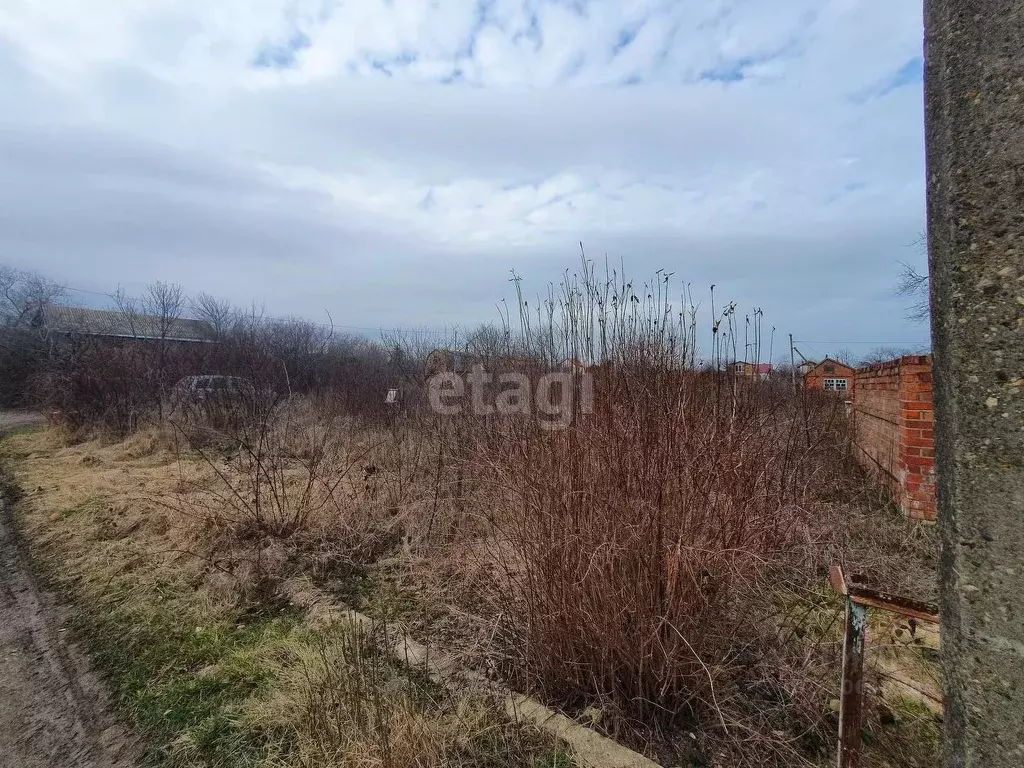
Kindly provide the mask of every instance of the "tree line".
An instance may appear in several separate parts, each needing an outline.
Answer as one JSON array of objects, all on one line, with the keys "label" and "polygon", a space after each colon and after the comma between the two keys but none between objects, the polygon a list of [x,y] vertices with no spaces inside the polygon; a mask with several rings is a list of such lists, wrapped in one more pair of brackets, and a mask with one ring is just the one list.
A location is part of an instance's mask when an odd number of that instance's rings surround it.
[{"label": "tree line", "polygon": [[[179,284],[155,282],[138,297],[119,290],[112,294],[106,312],[122,333],[99,332],[91,327],[56,327],[47,321],[54,308],[68,305],[68,292],[62,285],[37,273],[0,266],[0,407],[33,407],[60,416],[73,430],[96,425],[123,435],[148,418],[163,419],[169,393],[182,378],[195,375],[238,376],[251,381],[256,391],[275,401],[295,394],[325,392],[364,417],[383,412],[385,390],[394,382],[415,375],[424,344],[415,344],[415,333],[375,341],[301,318],[274,318],[258,307],[243,309],[204,293],[189,297]],[[203,340],[181,340],[182,320],[199,321],[205,330]]]}]

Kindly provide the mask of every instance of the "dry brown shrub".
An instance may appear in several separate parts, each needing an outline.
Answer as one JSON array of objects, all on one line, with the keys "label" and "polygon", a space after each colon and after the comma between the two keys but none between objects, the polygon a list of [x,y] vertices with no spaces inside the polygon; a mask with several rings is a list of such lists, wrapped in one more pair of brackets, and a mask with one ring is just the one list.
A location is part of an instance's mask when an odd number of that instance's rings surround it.
[{"label": "dry brown shrub", "polygon": [[832,747],[836,722],[827,705],[837,689],[841,612],[824,585],[828,564],[848,561],[845,498],[864,479],[850,465],[850,434],[842,401],[823,393],[793,392],[788,381],[747,379],[732,372],[725,350],[735,345],[735,308],[730,304],[715,323],[715,359],[707,372],[693,370],[692,331],[685,311],[676,327],[660,282],[634,294],[631,282],[600,287],[585,273],[581,283],[564,283],[552,314],[561,309],[562,321],[530,328],[524,307],[522,339],[541,339],[531,383],[553,364],[545,340],[561,337],[561,347],[602,363],[591,368],[597,400],[592,414],[576,409],[568,429],[550,431],[538,415],[451,418],[445,429],[454,437],[447,476],[460,479],[441,526],[448,534],[439,551],[449,551],[467,601],[459,607],[478,619],[477,637],[489,637],[491,659],[507,682],[577,714],[597,706],[604,727],[636,739],[656,737],[678,745],[681,727],[695,729],[700,747],[745,763],[788,765],[813,762]]},{"label": "dry brown shrub", "polygon": [[775,632],[773,598],[786,582],[807,587],[820,565],[813,552],[826,521],[815,519],[817,494],[840,464],[828,458],[839,449],[819,427],[808,441],[799,420],[840,418],[829,400],[801,404],[767,389],[705,374],[652,376],[649,370],[640,379],[623,372],[620,380],[600,382],[605,391],[594,413],[564,432],[546,433],[527,422],[493,436],[488,466],[499,489],[490,518],[501,535],[487,553],[501,568],[496,586],[504,615],[509,675],[552,700],[581,708],[597,702],[633,720],[669,722],[696,717],[702,707],[721,710],[723,691],[767,649],[766,635]]}]

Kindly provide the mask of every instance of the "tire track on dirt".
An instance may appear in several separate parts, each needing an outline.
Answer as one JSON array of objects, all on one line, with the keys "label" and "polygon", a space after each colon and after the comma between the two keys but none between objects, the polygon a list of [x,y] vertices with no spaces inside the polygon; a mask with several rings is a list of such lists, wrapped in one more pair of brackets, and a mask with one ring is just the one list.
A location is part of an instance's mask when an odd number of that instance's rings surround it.
[{"label": "tire track on dirt", "polygon": [[[104,689],[84,654],[68,640],[62,626],[67,614],[50,593],[40,588],[27,567],[14,526],[10,501],[0,493],[0,768],[129,768],[137,764],[139,744],[112,716]],[[40,422],[38,416],[0,411],[0,438],[12,429]]]}]

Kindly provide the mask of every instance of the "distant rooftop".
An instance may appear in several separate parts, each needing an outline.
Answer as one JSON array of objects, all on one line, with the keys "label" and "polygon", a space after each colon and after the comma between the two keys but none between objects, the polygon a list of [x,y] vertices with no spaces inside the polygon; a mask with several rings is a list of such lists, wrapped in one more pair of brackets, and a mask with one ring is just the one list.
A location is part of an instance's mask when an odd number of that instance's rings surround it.
[{"label": "distant rooftop", "polygon": [[773,369],[772,363],[752,363],[739,360],[735,361],[734,365],[738,369],[742,368],[752,373],[761,374],[770,374]]},{"label": "distant rooftop", "polygon": [[52,304],[46,304],[39,310],[33,323],[55,333],[142,339],[162,339],[186,342],[207,342],[215,340],[212,327],[205,321],[181,318],[172,320],[166,329],[162,328],[161,319],[156,316],[123,312],[119,310],[101,310]]}]

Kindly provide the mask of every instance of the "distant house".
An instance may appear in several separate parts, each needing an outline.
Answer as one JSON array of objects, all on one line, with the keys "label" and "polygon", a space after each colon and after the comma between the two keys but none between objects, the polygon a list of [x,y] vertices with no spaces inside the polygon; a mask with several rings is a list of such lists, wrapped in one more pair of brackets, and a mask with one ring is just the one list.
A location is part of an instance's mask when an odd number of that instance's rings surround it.
[{"label": "distant house", "polygon": [[31,326],[44,332],[52,338],[67,337],[96,337],[108,339],[128,339],[144,341],[160,341],[191,344],[212,342],[215,338],[214,330],[208,322],[184,318],[166,319],[155,316],[111,310],[102,310],[58,305],[47,303],[38,308],[30,320]]},{"label": "distant house", "polygon": [[803,377],[804,389],[822,389],[843,394],[848,399],[853,399],[854,391],[854,369],[840,362],[830,358],[827,358],[807,370]]},{"label": "distant house", "polygon": [[733,370],[736,375],[749,377],[759,379],[768,379],[772,371],[772,365],[769,363],[751,363],[743,361],[738,361],[733,364]]}]

